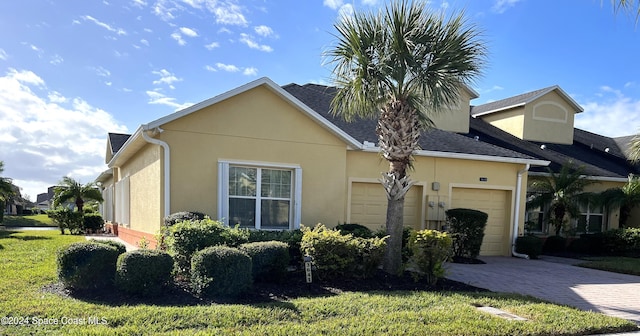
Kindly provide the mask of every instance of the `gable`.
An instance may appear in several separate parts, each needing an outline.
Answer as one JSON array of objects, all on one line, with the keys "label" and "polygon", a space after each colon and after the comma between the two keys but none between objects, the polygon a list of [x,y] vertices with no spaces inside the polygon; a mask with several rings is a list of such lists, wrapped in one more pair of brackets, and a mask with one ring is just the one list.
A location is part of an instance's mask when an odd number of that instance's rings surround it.
[{"label": "gable", "polygon": [[574,123],[574,115],[577,111],[556,91],[554,90],[534,100],[526,105],[523,132],[523,139],[533,141],[561,144],[569,144],[573,143]]}]

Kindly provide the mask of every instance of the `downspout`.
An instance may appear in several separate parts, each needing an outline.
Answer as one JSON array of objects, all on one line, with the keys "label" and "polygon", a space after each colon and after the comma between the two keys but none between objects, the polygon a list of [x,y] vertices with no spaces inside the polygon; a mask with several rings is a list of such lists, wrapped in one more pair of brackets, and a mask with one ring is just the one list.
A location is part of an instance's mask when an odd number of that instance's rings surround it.
[{"label": "downspout", "polygon": [[[164,194],[164,218],[170,214],[170,151],[169,145],[165,142],[158,139],[152,138],[147,135],[147,130],[143,129],[143,131],[141,132],[143,139],[149,143],[154,144],[160,146],[164,149]],[[163,131],[160,127],[156,127],[152,131],[161,133]]]},{"label": "downspout", "polygon": [[527,164],[522,170],[518,171],[517,178],[516,189],[515,194],[516,192],[513,226],[514,228],[512,242],[512,248],[511,252],[514,257],[529,259],[529,257],[527,254],[517,253],[516,250],[516,241],[518,237],[519,231],[519,227],[518,223],[519,219],[519,215],[521,204],[521,197],[520,197],[522,190],[522,178],[523,174],[529,170],[531,164]]}]

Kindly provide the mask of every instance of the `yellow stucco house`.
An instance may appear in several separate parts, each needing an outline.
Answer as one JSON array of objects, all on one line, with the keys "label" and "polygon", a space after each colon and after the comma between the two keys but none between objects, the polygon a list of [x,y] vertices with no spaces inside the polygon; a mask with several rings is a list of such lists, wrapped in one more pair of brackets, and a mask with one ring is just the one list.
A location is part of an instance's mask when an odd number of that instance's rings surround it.
[{"label": "yellow stucco house", "polygon": [[[134,244],[144,237],[152,241],[165,216],[178,211],[198,211],[223,220],[226,224],[265,230],[284,230],[322,223],[331,227],[341,223],[359,223],[377,231],[385,226],[386,198],[377,178],[388,167],[378,153],[375,120],[360,120],[348,123],[329,114],[329,103],[335,92],[334,88],[313,84],[280,86],[267,78],[262,78],[141,126],[132,134],[109,134],[106,155],[107,170],[98,177],[105,199],[102,210],[105,220],[112,225],[117,224],[118,236]],[[481,251],[481,255],[511,255],[513,241],[522,231],[526,215],[525,206],[529,176],[541,172],[541,168],[559,161],[520,147],[538,140],[570,144],[573,131],[573,114],[582,109],[558,88],[513,106],[471,107],[470,100],[479,97],[477,93],[466,87],[461,90],[461,102],[434,120],[438,128],[423,133],[411,176],[416,182],[406,197],[404,224],[414,228],[441,228],[444,223],[444,210],[458,207],[473,208],[489,213],[489,220]],[[605,181],[621,184],[623,175]],[[551,129],[545,122],[554,123]]]}]

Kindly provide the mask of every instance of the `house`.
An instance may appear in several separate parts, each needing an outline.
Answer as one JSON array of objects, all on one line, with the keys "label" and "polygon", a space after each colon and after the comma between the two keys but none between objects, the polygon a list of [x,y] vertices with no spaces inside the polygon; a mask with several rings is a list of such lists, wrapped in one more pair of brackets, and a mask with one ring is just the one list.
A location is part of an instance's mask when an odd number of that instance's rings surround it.
[{"label": "house", "polygon": [[51,186],[47,188],[47,192],[45,193],[38,194],[36,200],[36,206],[39,210],[44,211],[51,210],[52,208],[53,203],[53,199],[55,192],[54,193],[55,186]]},{"label": "house", "polygon": [[[110,227],[124,240],[134,243],[143,238],[153,241],[164,217],[177,211],[200,211],[231,225],[264,230],[296,229],[303,223],[310,226],[320,222],[332,227],[340,223],[359,223],[377,231],[385,226],[386,196],[377,179],[388,167],[376,148],[375,120],[359,120],[349,123],[329,114],[329,104],[335,92],[334,88],[313,84],[280,86],[267,78],[261,78],[190,107],[142,125],[132,134],[108,134],[105,163],[110,167],[96,179],[103,190],[104,203],[101,210]],[[470,101],[479,95],[472,90],[463,86],[459,104],[449,107],[451,112],[435,117],[436,129],[423,132],[410,175],[416,182],[405,198],[404,225],[416,228],[443,228],[445,210],[460,207],[479,209],[490,214],[481,255],[511,255],[513,240],[523,232],[529,170],[533,173],[555,161],[540,156],[534,151],[527,153],[516,147],[503,146],[472,136],[480,117],[469,116],[477,107],[471,107]],[[557,103],[567,112],[566,119],[573,131],[573,114],[580,106],[561,99]],[[552,119],[554,111],[536,110],[536,114]],[[569,143],[567,136],[557,141]],[[516,137],[504,132],[497,132],[504,136]],[[499,128],[486,122],[487,127]]]}]

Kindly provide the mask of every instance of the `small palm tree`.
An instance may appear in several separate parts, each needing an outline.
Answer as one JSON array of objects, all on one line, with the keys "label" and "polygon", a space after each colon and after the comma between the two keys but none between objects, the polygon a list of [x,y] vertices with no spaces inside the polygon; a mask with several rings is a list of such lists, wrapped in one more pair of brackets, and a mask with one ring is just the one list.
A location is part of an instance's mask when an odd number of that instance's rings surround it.
[{"label": "small palm tree", "polygon": [[599,196],[607,209],[620,209],[619,226],[621,229],[627,225],[627,221],[633,208],[640,205],[640,177],[630,174],[628,178],[628,182],[623,186],[619,188],[613,188],[603,191]]},{"label": "small palm tree", "polygon": [[77,210],[78,212],[82,213],[84,204],[86,200],[93,200],[101,203],[103,199],[100,191],[94,183],[88,183],[83,185],[72,178],[66,176],[59,182],[59,186],[54,189],[54,207],[71,200],[76,204]]},{"label": "small palm tree", "polygon": [[555,227],[555,235],[559,236],[567,215],[569,218],[579,216],[579,205],[585,205],[595,198],[593,194],[584,192],[584,188],[594,182],[583,177],[581,168],[575,169],[571,163],[570,163],[561,167],[560,172],[556,173],[547,168],[548,175],[535,180],[531,184],[531,191],[537,193],[527,203],[527,209],[542,208],[549,205],[550,223]]},{"label": "small palm tree", "polygon": [[487,50],[479,39],[479,31],[473,26],[468,24],[462,12],[452,14],[447,20],[443,15],[430,12],[424,1],[394,1],[379,13],[355,13],[353,17],[343,17],[335,25],[337,32],[337,44],[325,53],[330,64],[334,65],[332,77],[338,91],[330,106],[333,114],[342,116],[347,121],[357,118],[378,118],[376,131],[382,156],[389,162],[389,171],[383,174],[381,181],[388,197],[386,229],[389,236],[383,267],[387,273],[399,273],[402,265],[401,253],[402,241],[404,197],[414,182],[410,180],[407,171],[411,166],[413,152],[419,149],[418,141],[421,131],[433,126],[431,116],[458,102],[461,86],[480,75]]}]

